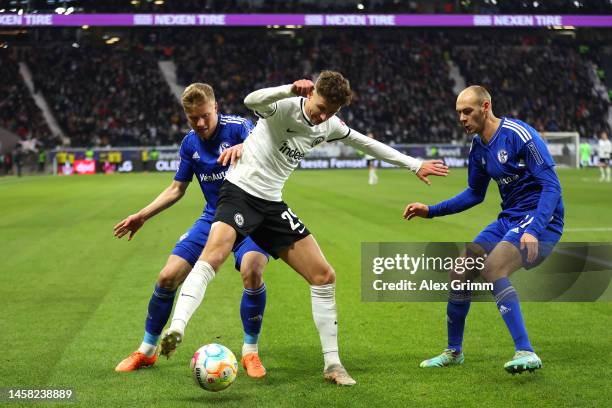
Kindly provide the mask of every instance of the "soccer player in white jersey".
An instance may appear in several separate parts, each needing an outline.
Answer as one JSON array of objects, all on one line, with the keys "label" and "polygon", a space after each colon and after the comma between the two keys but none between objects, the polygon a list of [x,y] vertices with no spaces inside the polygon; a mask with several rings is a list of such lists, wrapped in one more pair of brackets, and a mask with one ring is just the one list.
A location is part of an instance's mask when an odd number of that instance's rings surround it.
[{"label": "soccer player in white jersey", "polygon": [[610,182],[611,180],[610,165],[610,161],[612,150],[612,144],[608,138],[608,135],[606,131],[601,131],[600,138],[598,144],[598,148],[599,164],[601,175],[599,181],[601,182],[605,181]]},{"label": "soccer player in white jersey", "polygon": [[324,256],[314,238],[300,219],[282,200],[281,192],[285,182],[304,156],[317,145],[323,142],[341,141],[384,161],[412,170],[420,179],[429,184],[428,175],[444,176],[448,174],[448,169],[441,160],[421,161],[405,155],[348,127],[335,116],[341,107],[349,104],[352,93],[348,82],[339,72],[323,71],[314,85],[312,81],[302,79],[288,85],[258,90],[245,97],[245,105],[261,117],[252,133],[245,141],[241,157],[229,173],[221,189],[213,227],[203,253],[183,284],[170,327],[161,339],[162,354],[170,355],[182,340],[187,322],[201,302],[207,285],[228,256],[236,241],[248,236],[275,258],[280,258],[306,279],[310,285],[313,318],[319,332],[324,358],[324,378],[339,385],[355,385],[354,381],[341,363],[338,353],[336,305],[335,298],[335,272]]}]

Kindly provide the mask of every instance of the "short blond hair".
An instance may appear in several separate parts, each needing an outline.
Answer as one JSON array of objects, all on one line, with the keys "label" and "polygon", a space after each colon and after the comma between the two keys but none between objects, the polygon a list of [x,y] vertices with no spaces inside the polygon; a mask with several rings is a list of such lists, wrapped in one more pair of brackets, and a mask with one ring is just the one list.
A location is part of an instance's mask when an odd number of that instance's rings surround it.
[{"label": "short blond hair", "polygon": [[182,105],[185,110],[188,110],[193,108],[207,103],[216,101],[213,88],[209,85],[204,83],[193,83],[187,86],[182,95],[181,100]]}]

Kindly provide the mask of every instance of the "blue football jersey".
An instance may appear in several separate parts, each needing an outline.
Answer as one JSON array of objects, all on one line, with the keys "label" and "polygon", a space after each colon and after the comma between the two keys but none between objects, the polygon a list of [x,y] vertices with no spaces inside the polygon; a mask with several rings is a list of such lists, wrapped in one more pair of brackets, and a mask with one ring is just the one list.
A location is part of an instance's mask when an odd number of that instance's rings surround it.
[{"label": "blue football jersey", "polygon": [[[502,201],[501,205],[502,211],[499,216],[520,216],[537,208],[542,193],[542,184],[535,179],[544,170],[556,166],[548,150],[544,141],[536,130],[522,121],[503,117],[500,126],[488,144],[484,144],[478,134],[474,137],[469,157],[468,181],[469,187],[477,191],[485,191],[491,178],[497,182]],[[552,216],[562,223],[564,215],[563,198],[559,198],[554,209]]]},{"label": "blue football jersey", "polygon": [[252,121],[236,116],[219,114],[217,127],[212,137],[208,140],[203,140],[192,130],[183,139],[180,149],[180,164],[174,179],[183,182],[190,182],[196,176],[206,200],[206,205],[204,209],[204,218],[213,221],[220,187],[224,180],[229,167],[217,163],[218,156],[226,149],[243,142],[253,128]]}]

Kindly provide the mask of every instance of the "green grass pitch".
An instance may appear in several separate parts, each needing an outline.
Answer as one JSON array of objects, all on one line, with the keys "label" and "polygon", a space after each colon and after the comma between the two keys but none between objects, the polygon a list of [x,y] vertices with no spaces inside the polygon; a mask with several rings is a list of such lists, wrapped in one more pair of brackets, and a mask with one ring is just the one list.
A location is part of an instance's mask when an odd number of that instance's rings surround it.
[{"label": "green grass pitch", "polygon": [[[485,203],[463,214],[432,220],[403,221],[400,216],[405,204],[414,201],[432,203],[457,193],[466,185],[466,171],[454,169],[446,180],[436,178],[429,188],[408,173],[396,170],[379,171],[380,184],[368,187],[366,171],[340,171],[298,171],[289,180],[283,197],[311,230],[337,273],[340,353],[344,363],[359,384],[346,390],[323,382],[319,339],[311,316],[308,284],[280,261],[270,263],[265,273],[269,296],[259,348],[269,376],[261,381],[251,380],[240,367],[237,383],[220,394],[207,393],[196,386],[187,365],[193,352],[204,343],[220,342],[239,354],[243,338],[238,306],[242,289],[240,277],[229,261],[208,289],[205,300],[188,327],[184,343],[171,360],[160,359],[153,368],[125,374],[114,373],[114,366],[141,343],[147,304],[154,282],[177,238],[186,231],[201,212],[203,204],[198,184],[192,185],[183,201],[148,222],[132,241],[112,239],[112,225],[151,201],[172,180],[172,174],[141,174],[104,176],[0,178],[0,277],[1,321],[0,387],[74,387],[79,407],[164,406],[170,407],[241,406],[399,406],[522,406],[554,407],[607,406],[612,398],[610,383],[612,308],[611,303],[523,303],[523,310],[532,342],[545,366],[535,374],[509,375],[501,367],[513,355],[513,343],[493,303],[473,303],[467,323],[464,348],[467,363],[461,367],[428,371],[417,367],[420,361],[441,351],[446,343],[445,303],[363,303],[360,297],[360,242],[365,241],[467,241],[498,214],[499,196],[493,184]],[[560,170],[567,212],[564,241],[612,241],[611,185],[597,182],[598,171]]]}]

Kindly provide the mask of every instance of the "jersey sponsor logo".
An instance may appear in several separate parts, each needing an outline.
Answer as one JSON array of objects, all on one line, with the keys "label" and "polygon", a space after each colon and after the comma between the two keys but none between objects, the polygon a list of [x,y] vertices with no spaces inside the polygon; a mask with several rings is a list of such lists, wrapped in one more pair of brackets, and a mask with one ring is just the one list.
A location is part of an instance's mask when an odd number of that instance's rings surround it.
[{"label": "jersey sponsor logo", "polygon": [[221,180],[225,179],[227,172],[228,171],[221,171],[221,172],[206,174],[199,174],[198,176],[200,180],[200,182],[212,182]]},{"label": "jersey sponsor logo", "polygon": [[519,175],[511,175],[513,176],[504,177],[500,178],[495,181],[499,184],[497,185],[506,185],[510,184],[518,179],[519,179]]},{"label": "jersey sponsor logo", "polygon": [[293,149],[289,147],[288,143],[285,139],[280,145],[278,150],[282,153],[288,158],[290,162],[295,163],[297,163],[303,159],[305,155],[297,149]]},{"label": "jersey sponsor logo", "polygon": [[323,142],[325,139],[324,137],[320,136],[313,140],[312,144],[311,142],[311,147],[314,147]]},{"label": "jersey sponsor logo", "polygon": [[544,161],[537,148],[534,143],[535,142],[530,142],[527,146],[534,159],[535,160],[537,165],[541,165],[545,162]]},{"label": "jersey sponsor logo", "polygon": [[520,228],[516,227],[510,230],[510,231],[514,233],[519,233],[519,229]]},{"label": "jersey sponsor logo", "polygon": [[231,144],[228,142],[224,142],[220,144],[219,149],[219,154],[222,154],[223,152],[231,147]]},{"label": "jersey sponsor logo", "polygon": [[200,157],[197,151],[192,155],[192,159],[195,160],[199,160],[200,158]]},{"label": "jersey sponsor logo", "polygon": [[499,150],[497,155],[498,159],[501,164],[505,164],[506,163],[508,158],[508,154],[506,150],[504,149],[500,150]]},{"label": "jersey sponsor logo", "polygon": [[234,220],[236,224],[238,227],[242,227],[244,224],[245,219],[241,213],[235,213],[234,218]]}]

